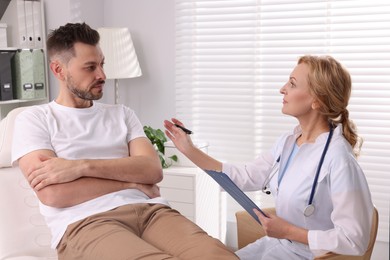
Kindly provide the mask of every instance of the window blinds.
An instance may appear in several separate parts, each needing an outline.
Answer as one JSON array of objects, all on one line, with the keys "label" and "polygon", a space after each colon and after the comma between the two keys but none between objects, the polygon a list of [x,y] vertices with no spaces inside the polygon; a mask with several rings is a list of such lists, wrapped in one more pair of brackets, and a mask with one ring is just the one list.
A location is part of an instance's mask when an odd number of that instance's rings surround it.
[{"label": "window blinds", "polygon": [[359,133],[365,139],[359,162],[364,170],[371,189],[374,202],[379,209],[380,219],[378,241],[389,241],[390,155],[390,1],[341,1],[302,0],[298,1],[280,0],[176,0],[176,105],[177,117],[195,132],[194,140],[209,142],[209,154],[223,161],[242,162],[252,160],[260,153],[270,148],[278,136],[296,125],[296,119],[281,114],[282,96],[278,91],[287,80],[299,57],[305,54],[323,55],[330,54],[345,65],[352,75],[353,89],[349,107],[351,119],[357,124]]}]

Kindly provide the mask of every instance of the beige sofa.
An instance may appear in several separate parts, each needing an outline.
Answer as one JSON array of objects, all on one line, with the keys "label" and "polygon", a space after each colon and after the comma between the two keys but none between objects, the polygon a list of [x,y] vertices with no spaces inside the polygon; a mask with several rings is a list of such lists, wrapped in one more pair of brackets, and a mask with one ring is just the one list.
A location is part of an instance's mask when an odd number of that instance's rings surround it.
[{"label": "beige sofa", "polygon": [[[11,151],[13,127],[15,116],[26,108],[16,108],[9,113],[0,123],[0,205],[1,209],[0,218],[0,260],[34,260],[43,259],[48,260],[50,259],[55,260],[57,257],[55,250],[50,248],[50,244],[51,236],[42,216],[39,212],[37,198],[25,179],[19,168],[11,168]],[[28,135],[28,129],[26,129],[26,135]]]}]

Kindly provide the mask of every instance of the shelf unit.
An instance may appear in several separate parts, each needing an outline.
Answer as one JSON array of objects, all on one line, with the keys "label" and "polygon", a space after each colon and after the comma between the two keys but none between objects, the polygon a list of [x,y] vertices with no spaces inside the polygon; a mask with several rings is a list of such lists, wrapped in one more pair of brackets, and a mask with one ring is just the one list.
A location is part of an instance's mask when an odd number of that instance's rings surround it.
[{"label": "shelf unit", "polygon": [[[0,101],[0,120],[4,118],[11,110],[18,107],[27,106],[37,105],[47,103],[49,100],[48,71],[46,62],[47,58],[46,53],[46,32],[45,25],[44,4],[44,0],[33,0],[35,1],[30,1],[35,3],[39,2],[40,6],[40,14],[41,18],[40,21],[41,33],[42,47],[44,54],[45,65],[44,69],[45,79],[46,87],[45,85],[46,96],[45,98],[31,99],[27,99],[23,100],[17,99],[2,101]],[[10,0],[7,5],[7,1],[3,1],[0,7],[7,7],[1,10],[1,15],[0,24],[7,24],[7,47],[0,47],[0,51],[16,51],[20,49],[26,49],[26,46],[21,46],[16,38],[18,28],[16,23],[18,23],[17,5],[25,0]]]},{"label": "shelf unit", "polygon": [[18,107],[29,106],[47,103],[48,102],[48,98],[44,98],[46,99],[38,99],[24,100],[16,99],[4,101],[0,101],[0,120],[4,118],[10,111]]}]

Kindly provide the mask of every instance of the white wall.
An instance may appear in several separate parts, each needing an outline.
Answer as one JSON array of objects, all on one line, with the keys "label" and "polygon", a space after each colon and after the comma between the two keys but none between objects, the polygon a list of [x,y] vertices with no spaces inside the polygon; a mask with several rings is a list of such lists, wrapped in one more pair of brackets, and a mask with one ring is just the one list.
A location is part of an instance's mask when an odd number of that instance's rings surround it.
[{"label": "white wall", "polygon": [[[162,123],[164,119],[170,118],[175,115],[174,90],[174,1],[132,0],[45,0],[46,26],[47,31],[69,22],[77,22],[84,21],[96,29],[101,26],[114,27],[128,27],[132,36],[143,75],[138,78],[119,80],[119,86],[120,102],[134,109],[143,124],[163,128]],[[113,80],[107,80],[102,102],[114,103]],[[58,93],[54,78],[50,74],[50,98],[54,99]]]},{"label": "white wall", "polygon": [[164,119],[170,118],[175,115],[174,92],[174,15],[174,0],[157,1],[153,0],[105,0],[104,13],[104,18],[105,26],[112,26],[129,27],[143,74],[140,78],[127,79],[120,81],[120,91],[121,101],[134,109],[138,115],[143,124],[150,125],[154,127],[163,128],[162,124]]}]

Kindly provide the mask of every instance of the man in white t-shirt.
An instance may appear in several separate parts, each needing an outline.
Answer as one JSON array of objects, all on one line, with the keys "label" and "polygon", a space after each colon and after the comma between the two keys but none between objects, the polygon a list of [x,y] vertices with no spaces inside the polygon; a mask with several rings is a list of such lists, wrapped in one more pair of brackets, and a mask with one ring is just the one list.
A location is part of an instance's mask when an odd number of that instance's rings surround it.
[{"label": "man in white t-shirt", "polygon": [[192,222],[169,207],[167,201],[160,197],[159,190],[156,184],[162,180],[162,168],[157,154],[149,140],[145,136],[142,126],[135,114],[131,109],[122,105],[110,105],[94,102],[102,97],[106,77],[103,70],[104,56],[99,46],[99,33],[84,23],[69,23],[51,32],[48,38],[47,45],[51,71],[58,80],[59,93],[56,99],[47,104],[32,107],[22,112],[16,120],[13,144],[13,164],[19,166],[40,200],[40,209],[52,233],[52,247],[57,249],[59,259],[111,259],[238,259],[236,255],[218,240],[211,237]]}]

